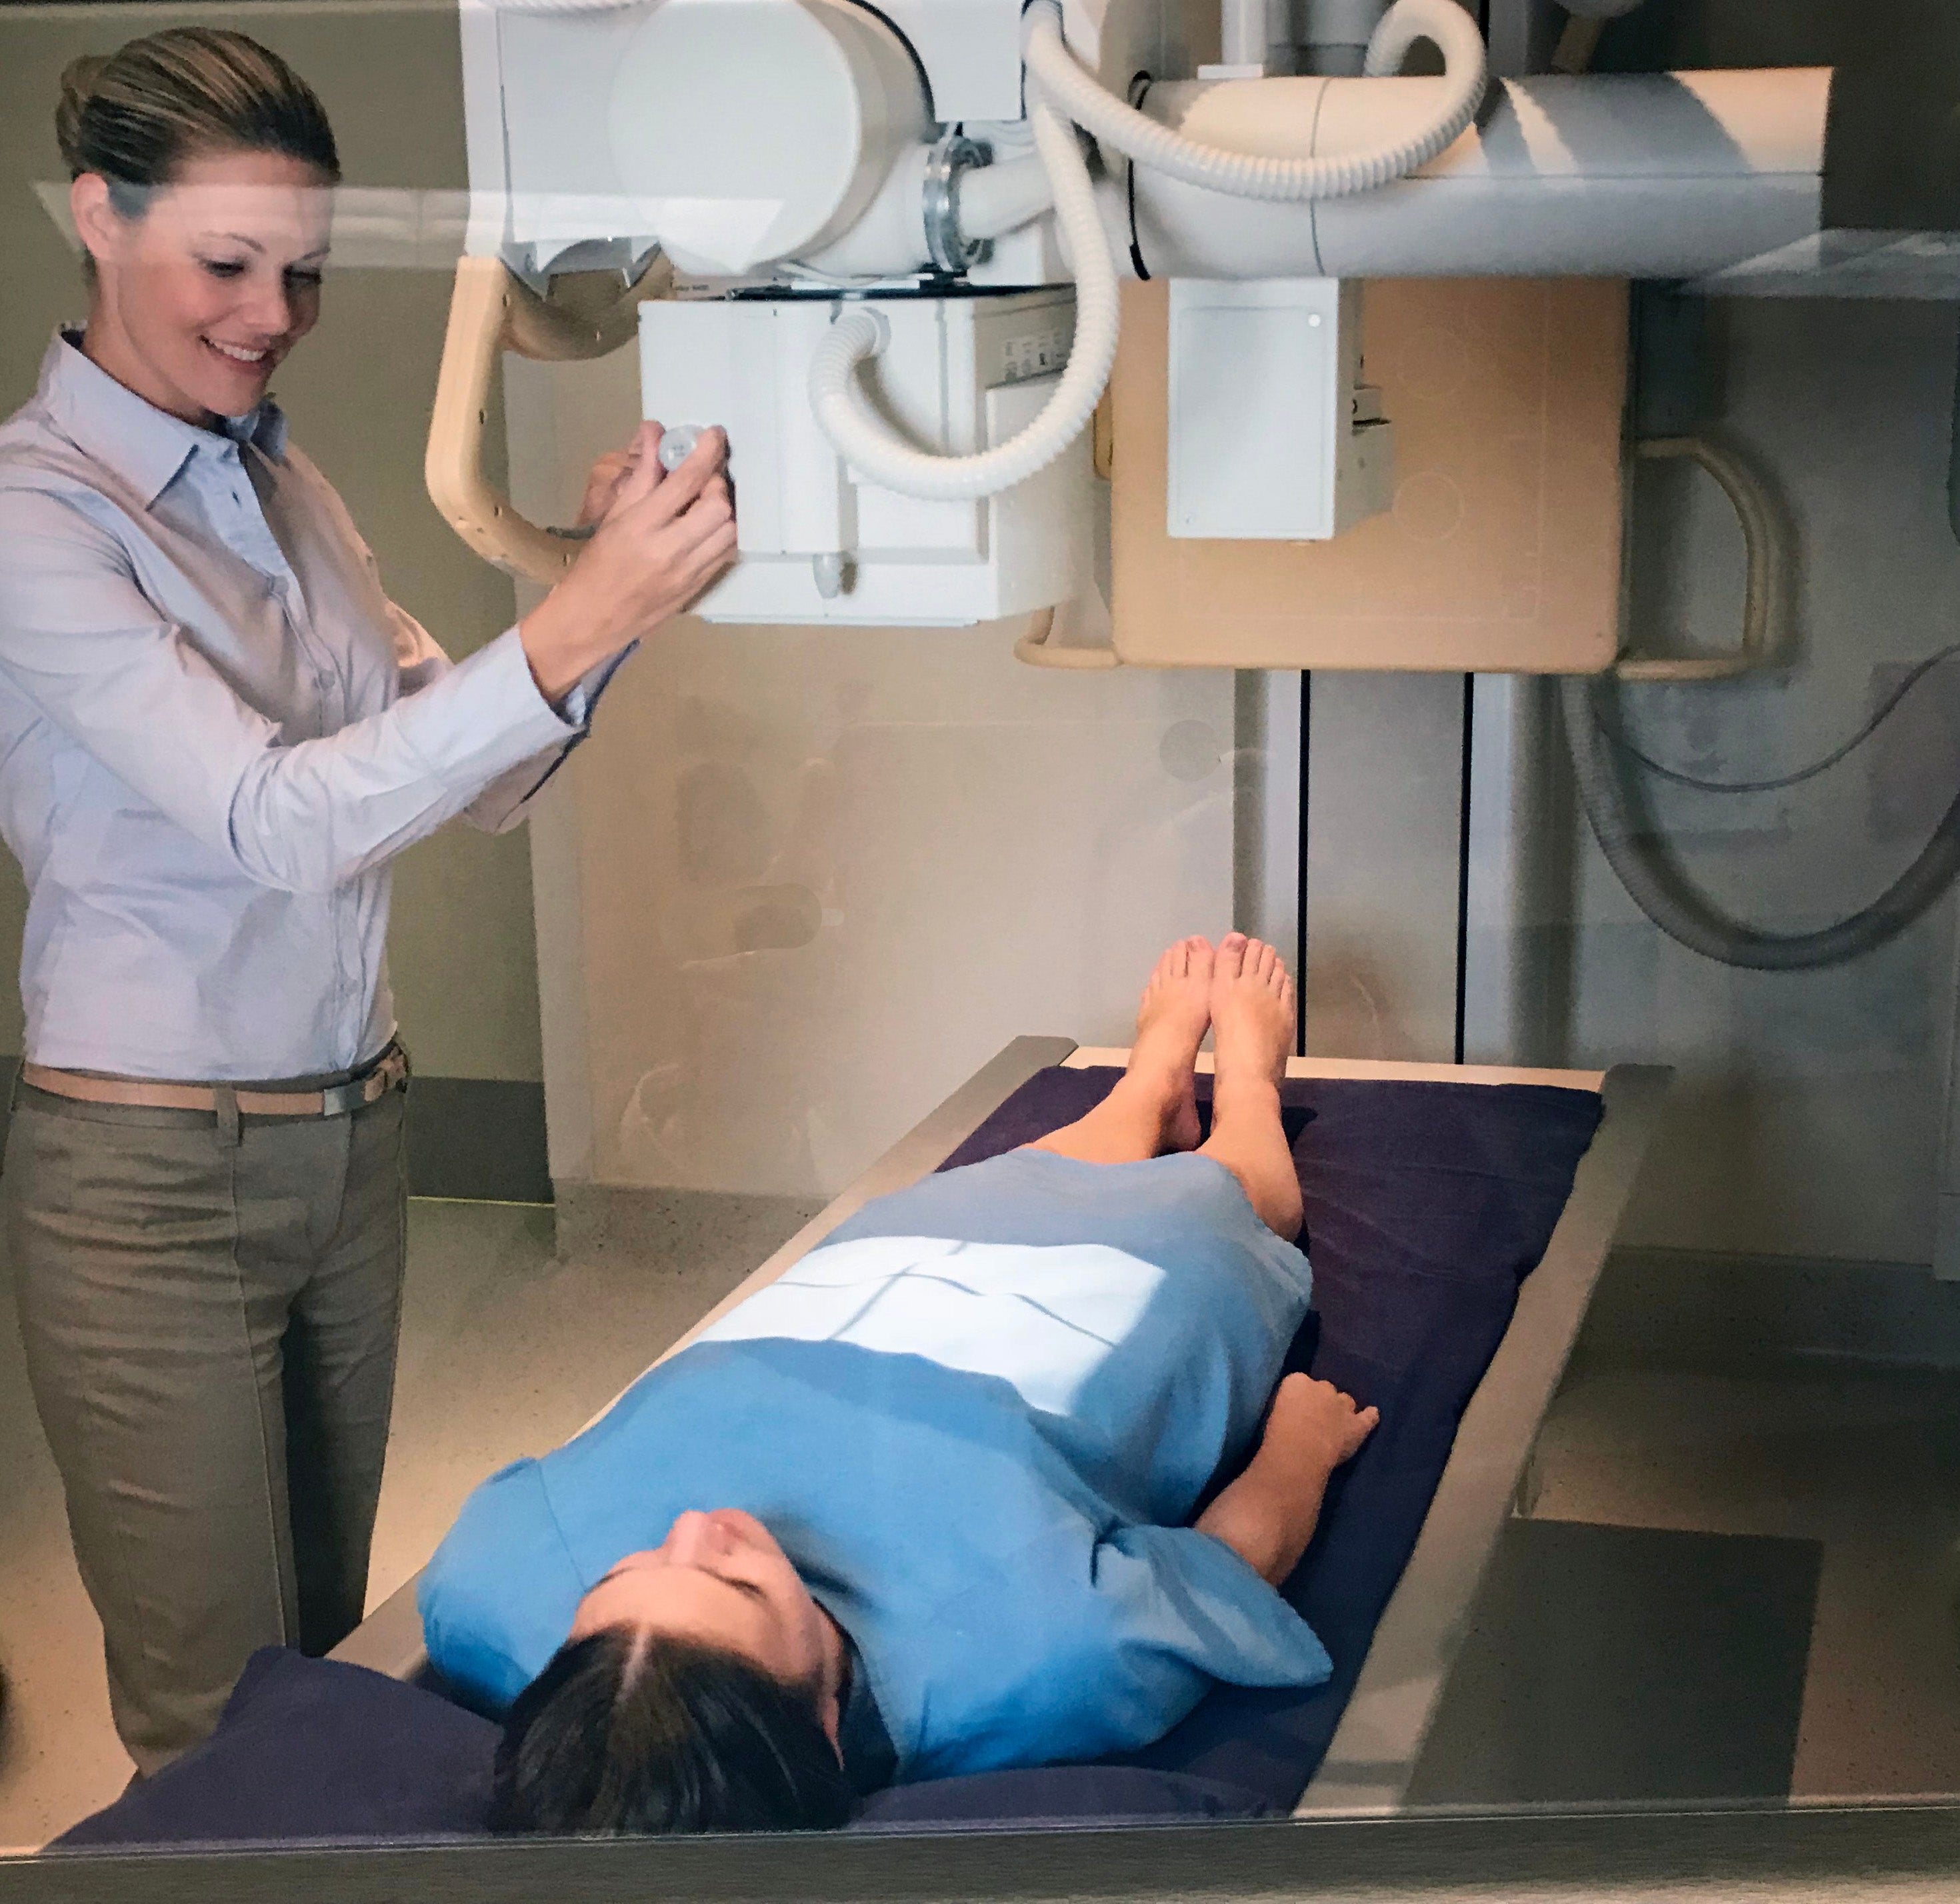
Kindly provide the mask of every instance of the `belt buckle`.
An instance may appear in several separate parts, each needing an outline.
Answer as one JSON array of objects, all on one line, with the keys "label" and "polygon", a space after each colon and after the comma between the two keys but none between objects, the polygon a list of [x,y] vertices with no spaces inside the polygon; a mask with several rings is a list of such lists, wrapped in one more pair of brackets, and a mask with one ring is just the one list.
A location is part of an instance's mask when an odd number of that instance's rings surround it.
[{"label": "belt buckle", "polygon": [[328,1116],[347,1113],[374,1103],[405,1084],[409,1071],[407,1054],[398,1044],[391,1046],[373,1068],[357,1079],[323,1091],[321,1116]]}]

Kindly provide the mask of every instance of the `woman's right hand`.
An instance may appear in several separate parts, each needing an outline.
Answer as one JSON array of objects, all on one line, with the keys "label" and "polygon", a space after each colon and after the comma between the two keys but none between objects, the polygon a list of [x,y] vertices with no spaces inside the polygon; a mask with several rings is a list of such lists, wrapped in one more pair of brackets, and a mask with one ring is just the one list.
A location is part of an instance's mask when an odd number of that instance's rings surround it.
[{"label": "woman's right hand", "polygon": [[733,505],[724,472],[727,438],[720,429],[705,430],[691,454],[670,473],[662,470],[658,455],[661,425],[643,424],[628,453],[632,460],[591,540],[562,581],[520,625],[520,634],[534,679],[546,699],[555,705],[587,673],[686,608],[733,559],[737,549]]}]

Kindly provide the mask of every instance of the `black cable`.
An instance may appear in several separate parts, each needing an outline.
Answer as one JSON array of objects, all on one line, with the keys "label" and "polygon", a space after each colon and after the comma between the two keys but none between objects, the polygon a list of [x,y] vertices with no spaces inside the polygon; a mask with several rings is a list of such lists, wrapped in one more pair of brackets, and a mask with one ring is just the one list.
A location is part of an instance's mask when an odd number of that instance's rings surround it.
[{"label": "black cable", "polygon": [[1296,1049],[1303,1054],[1306,1049],[1306,991],[1309,942],[1309,911],[1312,686],[1311,670],[1302,670],[1300,678],[1300,737],[1298,803],[1297,939],[1295,965],[1297,1005]]},{"label": "black cable", "polygon": [[1474,734],[1475,673],[1467,673],[1463,677],[1462,719],[1459,804],[1459,874],[1456,924],[1454,1062],[1459,1065],[1465,1062],[1467,1031],[1468,906],[1472,833],[1472,792]]},{"label": "black cable", "polygon": [[1947,482],[1947,498],[1949,523],[1955,538],[1960,540],[1960,367],[1957,367],[1955,380]]},{"label": "black cable", "polygon": [[[1130,259],[1139,282],[1149,282],[1151,275],[1144,261],[1136,221],[1136,163],[1126,161],[1125,182],[1127,199]],[[1133,76],[1128,91],[1128,104],[1140,111],[1153,79],[1147,72],[1140,72]]]},{"label": "black cable", "polygon": [[1960,652],[1960,643],[1939,651],[1914,666],[1866,723],[1850,740],[1819,762],[1792,774],[1764,780],[1730,782],[1702,779],[1671,767],[1643,753],[1595,708],[1593,718],[1601,732],[1620,752],[1657,777],[1700,792],[1729,794],[1755,794],[1786,790],[1813,778],[1838,764],[1871,737],[1899,706],[1914,686],[1937,665]]},{"label": "black cable", "polygon": [[[1960,872],[1960,794],[1957,794],[1918,857],[1873,903],[1824,928],[1793,934],[1771,933],[1731,918],[1696,889],[1640,806],[1637,789],[1622,784],[1610,750],[1599,744],[1608,730],[1593,704],[1596,683],[1592,677],[1568,677],[1561,683],[1561,708],[1581,799],[1598,844],[1623,887],[1651,922],[1681,945],[1725,965],[1765,971],[1815,970],[1847,962],[1886,944],[1920,919],[1946,891]],[[1609,674],[1596,687],[1611,694],[1615,684]]]}]

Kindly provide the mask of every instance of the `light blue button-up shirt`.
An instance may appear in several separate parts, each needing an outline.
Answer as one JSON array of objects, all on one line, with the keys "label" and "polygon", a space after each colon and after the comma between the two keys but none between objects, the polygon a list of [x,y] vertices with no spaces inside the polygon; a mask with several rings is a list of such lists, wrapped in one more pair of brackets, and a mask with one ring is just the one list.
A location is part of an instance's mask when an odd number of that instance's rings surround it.
[{"label": "light blue button-up shirt", "polygon": [[386,598],[372,558],[332,486],[295,448],[270,402],[218,434],[178,420],[126,389],[59,336],[47,352],[37,396],[0,427],[0,833],[20,861],[31,894],[21,969],[29,1059],[52,1066],[178,1080],[276,1080],[347,1070],[374,1056],[395,1030],[384,957],[392,857],[460,813],[492,831],[508,827],[584,725],[583,692],[559,715],[539,694],[515,628],[456,666],[413,619]]}]

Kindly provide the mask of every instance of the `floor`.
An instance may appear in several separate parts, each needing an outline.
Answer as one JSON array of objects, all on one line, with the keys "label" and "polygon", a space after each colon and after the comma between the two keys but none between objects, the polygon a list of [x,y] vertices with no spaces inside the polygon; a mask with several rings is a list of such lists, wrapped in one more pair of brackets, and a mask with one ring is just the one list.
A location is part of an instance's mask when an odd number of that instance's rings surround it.
[{"label": "floor", "polygon": [[[658,1250],[592,1246],[570,1262],[554,1259],[552,1213],[542,1207],[417,1201],[412,1206],[409,1262],[393,1431],[374,1552],[368,1603],[376,1605],[419,1568],[476,1481],[510,1458],[550,1447],[575,1430],[802,1222],[809,1209],[778,1199],[704,1199],[695,1221],[686,1208],[668,1213]],[[0,1848],[36,1845],[115,1797],[131,1773],[110,1725],[97,1629],[69,1551],[59,1482],[29,1399],[12,1302],[0,1294],[0,1659],[9,1683],[0,1730]]]},{"label": "floor", "polygon": [[[1669,1366],[1650,1357],[1639,1363],[1581,1358],[1548,1417],[1535,1468],[1535,1517],[1640,1527],[1789,1536],[1822,1543],[1824,1557],[1802,1712],[1793,1786],[1803,1797],[1960,1791],[1960,1651],[1949,1554],[1960,1532],[1960,1375],[1903,1368],[1790,1362],[1755,1367]],[[667,1215],[654,1244],[585,1247],[570,1261],[554,1259],[550,1213],[525,1207],[418,1202],[415,1207],[395,1433],[377,1532],[370,1601],[376,1603],[417,1569],[476,1479],[513,1455],[546,1447],[574,1430],[796,1226],[803,1211],[761,1199],[742,1211],[725,1198]],[[27,1399],[10,1302],[0,1307],[0,1651],[11,1687],[0,1737],[0,1846],[36,1845],[116,1794],[129,1771],[110,1728],[96,1629],[69,1554],[56,1479]]]},{"label": "floor", "polygon": [[1565,1383],[1538,1444],[1532,1517],[1641,1527],[1791,1537],[1821,1542],[1824,1551],[1792,1782],[1798,1797],[1960,1794],[1960,1624],[1955,1619],[1955,1542],[1960,1542],[1960,1372],[1790,1358],[1750,1368],[1580,1361]]}]

